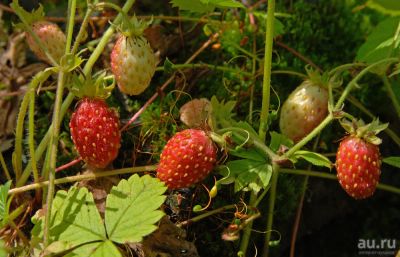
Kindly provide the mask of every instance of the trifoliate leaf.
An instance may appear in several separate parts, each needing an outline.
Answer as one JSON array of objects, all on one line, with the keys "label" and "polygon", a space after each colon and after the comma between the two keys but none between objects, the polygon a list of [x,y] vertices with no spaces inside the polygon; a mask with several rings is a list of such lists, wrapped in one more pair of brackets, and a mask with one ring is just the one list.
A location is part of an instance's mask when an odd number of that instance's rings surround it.
[{"label": "trifoliate leaf", "polygon": [[382,160],[383,162],[387,164],[395,167],[400,168],[400,157],[396,157],[392,156],[393,157],[387,157]]},{"label": "trifoliate leaf", "polygon": [[[52,251],[52,253],[62,252],[87,243],[106,240],[106,234],[104,225],[94,202],[92,194],[85,188],[72,187],[68,192],[62,190],[58,191],[53,201],[50,223],[49,237],[50,241],[50,247],[44,251]],[[39,210],[32,219],[35,225],[32,231],[33,242],[40,242],[43,237],[44,216],[42,210]]]},{"label": "trifoliate leaf", "polygon": [[326,167],[330,169],[332,168],[332,164],[328,158],[320,154],[313,152],[302,150],[298,150],[300,151],[297,151],[292,155],[291,160],[295,162],[297,159],[301,158],[312,164],[316,166],[321,166]]},{"label": "trifoliate leaf", "polygon": [[109,239],[115,242],[123,244],[129,242],[140,242],[143,237],[153,232],[157,228],[154,224],[161,219],[164,214],[159,208],[166,198],[162,195],[166,190],[164,184],[158,180],[147,175],[140,177],[135,174],[127,180],[121,180],[117,186],[113,187],[107,198],[106,202],[105,223]]},{"label": "trifoliate leaf", "polygon": [[365,4],[369,7],[378,11],[382,13],[391,15],[395,16],[399,16],[400,14],[400,1],[392,0],[370,0]]}]

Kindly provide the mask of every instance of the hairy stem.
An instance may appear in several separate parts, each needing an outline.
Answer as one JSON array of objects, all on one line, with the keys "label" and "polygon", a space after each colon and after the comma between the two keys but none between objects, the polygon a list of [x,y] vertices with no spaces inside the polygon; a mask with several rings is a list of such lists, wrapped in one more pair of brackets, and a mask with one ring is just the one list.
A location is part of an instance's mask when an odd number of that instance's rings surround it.
[{"label": "hairy stem", "polygon": [[7,179],[8,180],[12,180],[11,176],[10,175],[9,171],[5,162],[2,152],[0,150],[0,162],[3,169],[5,175]]},{"label": "hairy stem", "polygon": [[[88,180],[104,177],[116,175],[128,174],[142,172],[147,172],[156,170],[157,165],[152,165],[150,166],[132,167],[107,171],[103,171],[90,173],[79,175],[72,176],[56,179],[54,181],[54,185],[79,181]],[[8,193],[9,195],[13,195],[40,188],[48,186],[50,182],[48,181],[41,182],[35,183],[28,185],[11,189]]]}]

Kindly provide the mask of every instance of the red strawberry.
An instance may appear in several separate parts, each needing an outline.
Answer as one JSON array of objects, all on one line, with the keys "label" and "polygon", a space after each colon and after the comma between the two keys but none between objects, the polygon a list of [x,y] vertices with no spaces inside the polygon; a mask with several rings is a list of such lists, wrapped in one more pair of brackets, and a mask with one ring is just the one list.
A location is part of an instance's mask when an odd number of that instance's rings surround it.
[{"label": "red strawberry", "polygon": [[108,107],[104,100],[98,99],[83,98],[80,102],[78,107],[72,115],[69,126],[70,126],[71,136],[77,150],[85,162],[91,166],[98,168],[103,168],[105,167],[116,158],[120,145],[119,118],[115,110]]},{"label": "red strawberry", "polygon": [[131,95],[139,95],[148,87],[155,71],[156,65],[156,58],[147,40],[142,36],[138,36],[128,37],[121,35],[116,42],[111,53],[111,69],[113,74],[114,74],[119,88],[123,93]]},{"label": "red strawberry", "polygon": [[204,179],[212,170],[216,162],[217,149],[207,134],[203,130],[187,129],[175,134],[167,143],[161,155],[160,162],[157,171],[157,177],[161,180],[165,182],[170,189],[175,189],[188,187]]},{"label": "red strawberry", "polygon": [[282,133],[295,142],[299,141],[308,134],[326,117],[328,110],[328,93],[326,89],[316,84],[310,80],[306,80],[290,94],[288,98],[284,103],[281,110],[280,121],[279,125]]},{"label": "red strawberry", "polygon": [[349,195],[356,199],[363,199],[373,195],[380,177],[380,170],[381,162],[379,149],[377,145],[368,142],[361,138],[354,136],[347,136],[340,144],[336,157],[336,162],[337,176],[342,187]]},{"label": "red strawberry", "polygon": [[[65,53],[66,39],[65,35],[61,29],[54,23],[49,22],[45,21],[37,21],[31,25],[32,31],[38,36],[42,43],[48,50],[51,55],[55,61],[59,62],[61,58]],[[52,63],[50,61],[31,35],[26,32],[27,42],[30,48],[36,55],[40,59],[48,63]]]}]

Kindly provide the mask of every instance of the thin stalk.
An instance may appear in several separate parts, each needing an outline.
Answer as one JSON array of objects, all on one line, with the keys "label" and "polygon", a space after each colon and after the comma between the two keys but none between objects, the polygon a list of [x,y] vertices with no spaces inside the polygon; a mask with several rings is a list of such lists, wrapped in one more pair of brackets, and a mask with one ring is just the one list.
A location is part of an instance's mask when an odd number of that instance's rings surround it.
[{"label": "thin stalk", "polygon": [[360,79],[373,68],[374,68],[385,63],[389,63],[388,64],[398,61],[398,58],[388,58],[379,61],[370,65],[365,68],[351,81],[349,83],[345,89],[337,102],[335,106],[335,109],[339,109],[343,106],[342,105],[350,92],[357,84],[358,80]]},{"label": "thin stalk", "polygon": [[29,115],[28,113],[29,118],[28,131],[29,129],[28,136],[28,141],[32,167],[33,174],[34,180],[35,183],[39,182],[39,173],[37,167],[35,155],[35,138],[34,140],[35,132],[35,122],[34,118],[35,110],[35,94],[34,89],[31,89],[28,93],[30,98],[29,105]]},{"label": "thin stalk", "polygon": [[391,84],[388,79],[386,75],[384,76],[382,76],[382,80],[386,89],[388,95],[391,100],[394,107],[397,113],[397,115],[400,119],[400,105],[399,101],[392,88]]},{"label": "thin stalk", "polygon": [[9,171],[5,162],[2,152],[0,150],[0,162],[2,166],[4,173],[7,179],[8,180],[12,180],[11,176],[10,175]]},{"label": "thin stalk", "polygon": [[274,211],[276,196],[276,192],[279,174],[280,167],[277,163],[273,163],[272,173],[271,184],[269,199],[269,208],[267,214],[267,219],[266,236],[264,244],[263,255],[264,257],[268,257],[269,253],[269,245],[271,238],[273,221],[274,215]]},{"label": "thin stalk", "polygon": [[80,29],[75,39],[71,52],[72,54],[76,54],[76,53],[84,35],[85,35],[87,26],[90,20],[90,17],[94,10],[92,7],[93,6],[89,6],[86,12],[82,23],[80,27]]},{"label": "thin stalk", "polygon": [[[49,241],[50,219],[51,215],[53,198],[54,197],[55,185],[54,186],[56,164],[58,147],[58,141],[60,129],[60,124],[62,120],[61,113],[61,109],[63,101],[63,95],[65,83],[67,75],[66,71],[61,67],[58,75],[58,79],[55,102],[52,121],[52,131],[50,136],[49,147],[48,149],[49,153],[49,161],[45,168],[45,175],[47,169],[49,183],[46,202],[47,206],[45,215],[44,226],[44,240],[43,238],[44,247],[48,247]],[[66,33],[67,37],[65,50],[65,54],[70,53],[71,47],[72,37],[74,25],[74,21],[76,8],[76,0],[68,0],[69,13],[69,17],[67,25],[67,31]]]},{"label": "thin stalk", "polygon": [[23,127],[25,119],[26,114],[28,109],[29,101],[29,92],[24,95],[18,114],[16,129],[15,136],[15,149],[12,157],[12,161],[16,180],[18,180],[21,175],[22,169],[22,147],[23,131]]},{"label": "thin stalk", "polygon": [[265,51],[264,56],[264,73],[263,82],[262,101],[262,105],[260,117],[260,124],[259,133],[261,141],[265,141],[268,124],[268,120],[270,100],[270,84],[271,80],[272,58],[273,39],[274,27],[274,22],[275,0],[268,0],[268,7],[266,23]]},{"label": "thin stalk", "polygon": [[[279,172],[287,174],[300,175],[314,177],[322,178],[324,179],[337,180],[337,175],[324,172],[314,171],[295,169],[287,169],[281,168]],[[393,193],[400,194],[400,188],[393,186],[381,183],[377,184],[377,189],[390,192]]]},{"label": "thin stalk", "polygon": [[328,116],[311,132],[305,137],[301,140],[295,145],[287,151],[284,155],[284,156],[288,158],[294,153],[299,150],[313,138],[319,134],[322,130],[324,128],[333,120],[333,118],[332,114],[328,114]]},{"label": "thin stalk", "polygon": [[[254,89],[256,85],[256,78],[255,73],[256,75],[257,60],[256,58],[252,58],[252,77],[253,79],[252,84],[250,90],[249,109],[249,116],[248,120],[250,125],[254,124],[253,123],[253,118],[254,100]],[[256,42],[256,33],[254,33],[253,36],[253,55],[255,56],[257,50],[256,47],[257,47]]]},{"label": "thin stalk", "polygon": [[[54,185],[76,182],[77,181],[89,180],[98,178],[103,177],[118,175],[135,173],[142,172],[147,172],[156,170],[157,165],[152,165],[150,166],[133,167],[106,171],[102,171],[85,174],[65,177],[54,180]],[[19,194],[27,191],[45,187],[46,187],[51,183],[48,181],[44,181],[42,182],[34,183],[26,186],[18,187],[9,190],[8,195],[14,195]]]},{"label": "thin stalk", "polygon": [[306,76],[305,74],[294,71],[288,70],[275,70],[270,72],[272,73],[270,74],[284,74],[297,76],[303,79],[306,79],[307,78],[307,74]]},{"label": "thin stalk", "polygon": [[[299,204],[297,209],[291,238],[290,251],[290,257],[295,257],[295,249],[297,236],[303,207],[305,195],[308,184],[309,176],[305,176],[302,185],[301,190],[301,194]],[[317,149],[318,145],[320,136],[318,136],[314,142],[312,150],[314,153]],[[311,163],[308,167],[308,170],[311,170],[312,166]]]},{"label": "thin stalk", "polygon": [[66,75],[64,71],[60,71],[58,77],[58,82],[54,109],[53,113],[52,124],[52,132],[50,136],[49,148],[48,148],[50,155],[49,159],[49,163],[45,169],[48,170],[48,176],[49,184],[47,194],[47,199],[46,201],[47,205],[45,218],[44,233],[44,246],[47,247],[49,243],[49,229],[53,198],[54,194],[55,186],[54,188],[55,173],[58,145],[58,140],[60,128],[61,115],[60,114],[63,94]]},{"label": "thin stalk", "polygon": [[232,209],[235,209],[236,207],[235,203],[230,205],[227,205],[214,210],[208,211],[202,214],[184,221],[177,224],[178,227],[182,227],[183,226],[188,225],[194,222],[197,222],[203,219],[213,215],[219,213]]},{"label": "thin stalk", "polygon": [[[253,75],[252,73],[237,69],[229,67],[224,66],[220,66],[216,65],[199,63],[200,64],[175,64],[169,67],[169,68],[174,69],[196,68],[207,68],[213,70],[217,70],[225,72],[230,72],[234,73],[241,74],[248,77],[252,77]],[[162,66],[156,68],[156,71],[164,71],[164,67]]]},{"label": "thin stalk", "polygon": [[65,52],[66,54],[70,53],[71,49],[72,39],[73,30],[74,26],[74,21],[76,9],[76,0],[71,0],[73,1],[69,1],[68,8],[69,14],[69,18],[67,22],[66,35],[67,38],[66,43]]},{"label": "thin stalk", "polygon": [[[250,241],[253,223],[253,221],[250,221],[247,226],[243,229],[243,232],[240,244],[240,251],[242,252],[242,256],[246,256],[247,248],[248,250],[248,245]],[[249,202],[251,203],[255,203],[257,200],[257,195],[255,192],[251,191],[250,193],[250,197]]]}]

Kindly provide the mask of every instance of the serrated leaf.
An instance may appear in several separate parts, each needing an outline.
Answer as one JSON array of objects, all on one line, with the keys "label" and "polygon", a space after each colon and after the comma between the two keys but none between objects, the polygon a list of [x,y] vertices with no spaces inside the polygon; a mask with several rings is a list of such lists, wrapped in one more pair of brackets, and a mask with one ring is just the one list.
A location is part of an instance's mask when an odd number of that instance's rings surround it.
[{"label": "serrated leaf", "polygon": [[[80,245],[96,241],[101,241],[106,240],[106,235],[104,225],[94,202],[92,194],[85,188],[71,187],[69,191],[67,192],[63,190],[58,191],[53,201],[53,206],[51,214],[49,235],[50,243],[54,243],[53,248],[49,249],[53,251],[56,250],[62,252]],[[32,219],[32,221],[35,225],[32,231],[33,241],[38,243],[42,237],[43,239],[43,231],[44,215],[41,214],[42,210],[39,210]]]},{"label": "serrated leaf", "polygon": [[148,175],[140,177],[136,173],[127,180],[121,180],[117,186],[113,187],[107,198],[106,202],[105,223],[109,239],[122,244],[130,242],[140,242],[143,237],[153,232],[157,228],[154,224],[161,219],[164,213],[158,210],[165,199],[163,194],[166,190],[164,184],[157,179],[153,178]]},{"label": "serrated leaf", "polygon": [[[400,18],[389,18],[379,23],[368,37],[366,41],[358,50],[356,58],[357,61],[366,62],[367,64],[371,64],[385,58],[393,56],[397,56],[399,52],[399,42],[394,42],[394,38],[400,19]],[[379,74],[383,73],[387,69],[387,64],[383,64],[375,69],[373,71]],[[396,39],[399,41],[400,37]]]},{"label": "serrated leaf", "polygon": [[87,244],[84,245],[76,249],[64,256],[65,257],[118,257],[122,257],[122,255],[118,249],[111,241],[107,240],[106,241]]},{"label": "serrated leaf", "polygon": [[332,164],[328,158],[320,154],[313,152],[303,150],[299,150],[294,153],[291,159],[297,159],[301,158],[312,164],[316,166],[321,166],[326,167],[330,169],[332,168]]},{"label": "serrated leaf", "polygon": [[400,157],[396,157],[392,156],[393,157],[387,157],[382,160],[383,162],[387,164],[395,167],[400,168]]},{"label": "serrated leaf", "polygon": [[277,152],[279,149],[281,145],[283,145],[289,148],[293,146],[293,141],[286,137],[285,135],[273,131],[271,132],[270,133],[271,139],[270,144],[269,146],[272,151]]},{"label": "serrated leaf", "polygon": [[30,13],[25,10],[19,5],[19,1],[17,0],[13,0],[10,6],[15,12],[19,17],[21,21],[24,20],[27,24],[31,24],[36,21],[45,19],[44,18],[44,15],[43,6],[39,4],[39,8],[35,10]]},{"label": "serrated leaf", "polygon": [[263,162],[267,161],[265,154],[262,153],[258,150],[254,148],[249,148],[241,147],[239,148],[234,150],[230,150],[229,153],[230,155],[246,159],[253,160],[259,162]]},{"label": "serrated leaf", "polygon": [[215,131],[217,128],[224,127],[231,127],[236,123],[233,119],[233,110],[237,102],[233,101],[227,101],[226,104],[224,100],[223,99],[220,103],[215,96],[212,96],[211,101],[211,110],[212,108],[211,117],[211,125],[214,129]]},{"label": "serrated leaf", "polygon": [[378,11],[382,13],[391,15],[396,16],[400,15],[400,1],[394,0],[370,0],[365,4],[369,7]]},{"label": "serrated leaf", "polygon": [[236,177],[235,182],[235,192],[242,190],[245,187],[249,187],[257,193],[261,188],[264,188],[268,186],[272,173],[272,169],[271,165],[265,162],[260,162],[252,160],[246,159],[242,159],[240,160],[231,161],[226,164],[229,169],[231,173],[230,176]]},{"label": "serrated leaf", "polygon": [[0,186],[0,221],[2,221],[8,214],[8,192],[10,188],[12,180],[11,182],[11,180]]}]

